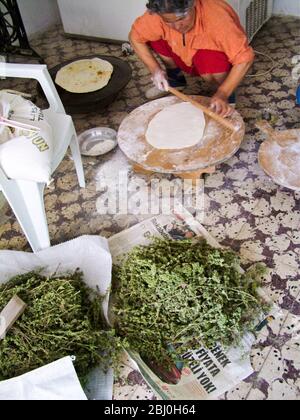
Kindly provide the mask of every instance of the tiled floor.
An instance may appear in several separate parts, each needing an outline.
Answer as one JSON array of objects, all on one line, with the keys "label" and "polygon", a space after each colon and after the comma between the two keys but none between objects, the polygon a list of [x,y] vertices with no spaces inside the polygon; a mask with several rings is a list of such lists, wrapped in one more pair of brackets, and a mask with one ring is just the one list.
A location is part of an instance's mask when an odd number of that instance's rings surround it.
[{"label": "tiled floor", "polygon": [[[252,351],[252,362],[255,373],[239,386],[222,397],[226,399],[300,399],[300,214],[300,194],[280,187],[270,180],[259,167],[257,160],[257,152],[263,137],[255,127],[255,120],[263,118],[269,118],[277,128],[300,128],[300,109],[295,107],[295,94],[297,83],[291,76],[295,64],[294,57],[300,54],[300,19],[276,17],[272,19],[255,38],[254,46],[258,51],[270,55],[274,61],[275,67],[269,74],[270,61],[266,56],[258,55],[254,70],[260,76],[246,78],[238,92],[238,103],[237,108],[245,119],[247,130],[245,139],[239,152],[225,164],[219,166],[216,173],[205,178],[205,216],[203,223],[210,233],[222,244],[239,252],[245,260],[264,262],[270,268],[265,280],[265,289],[281,309],[281,316],[262,331]],[[84,191],[78,188],[72,161],[67,156],[56,173],[54,183],[46,190],[45,199],[51,237],[53,244],[84,234],[99,234],[108,237],[136,223],[147,216],[132,214],[128,216],[100,215],[99,210],[103,203],[103,181],[113,182],[118,170],[129,170],[132,192],[141,178],[133,174],[121,152],[117,150],[102,158],[83,158],[88,187]],[[78,132],[97,126],[107,126],[116,129],[127,114],[145,102],[144,93],[151,83],[148,73],[135,57],[126,58],[133,68],[133,79],[119,97],[107,110],[86,115],[75,115],[74,119]],[[58,27],[34,40],[31,45],[46,59],[49,68],[68,59],[91,54],[105,54],[123,57],[119,46],[64,38],[62,30]],[[0,247],[4,249],[29,250],[25,239],[11,211],[7,207],[1,214],[0,236]],[[124,374],[126,378],[115,385],[115,398],[150,399],[154,397],[137,372],[129,368]],[[34,84],[23,81],[13,85],[5,81],[0,84],[29,92],[34,91]],[[203,90],[197,82],[191,80],[187,93],[203,94]]]}]

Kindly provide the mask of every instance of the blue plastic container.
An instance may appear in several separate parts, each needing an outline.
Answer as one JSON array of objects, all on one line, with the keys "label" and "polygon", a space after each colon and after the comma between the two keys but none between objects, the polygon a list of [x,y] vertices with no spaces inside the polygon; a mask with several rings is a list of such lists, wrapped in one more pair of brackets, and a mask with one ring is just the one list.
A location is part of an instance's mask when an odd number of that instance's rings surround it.
[{"label": "blue plastic container", "polygon": [[297,90],[296,97],[296,103],[299,107],[300,105],[300,85],[299,85]]}]

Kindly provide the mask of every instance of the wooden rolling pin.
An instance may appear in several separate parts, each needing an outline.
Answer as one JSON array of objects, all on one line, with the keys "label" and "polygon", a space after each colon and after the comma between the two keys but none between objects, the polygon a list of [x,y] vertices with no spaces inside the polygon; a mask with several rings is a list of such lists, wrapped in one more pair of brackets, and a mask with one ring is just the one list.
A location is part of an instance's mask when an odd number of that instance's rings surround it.
[{"label": "wooden rolling pin", "polygon": [[190,97],[180,92],[174,88],[170,87],[168,89],[169,92],[178,97],[180,99],[186,102],[188,102],[192,104],[196,107],[200,109],[207,115],[216,121],[223,126],[233,131],[237,131],[234,125],[228,120],[222,117],[214,112],[210,109],[205,106],[194,100]]}]

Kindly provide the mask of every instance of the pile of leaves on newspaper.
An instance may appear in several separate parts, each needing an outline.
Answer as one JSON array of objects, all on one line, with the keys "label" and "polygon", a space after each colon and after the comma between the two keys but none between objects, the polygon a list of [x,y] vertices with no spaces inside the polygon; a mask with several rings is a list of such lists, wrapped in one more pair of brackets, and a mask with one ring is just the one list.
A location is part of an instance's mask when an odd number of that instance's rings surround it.
[{"label": "pile of leaves on newspaper", "polygon": [[14,295],[18,295],[27,305],[25,312],[16,322],[3,341],[0,341],[0,380],[9,379],[23,374],[67,356],[76,356],[75,367],[78,375],[83,382],[91,369],[100,364],[106,369],[113,363],[117,363],[118,352],[121,348],[120,340],[115,336],[115,331],[106,329],[102,314],[102,297],[87,287],[83,281],[83,274],[78,271],[73,274],[46,278],[36,271],[15,277],[5,284],[0,286],[0,308],[4,308]]},{"label": "pile of leaves on newspaper", "polygon": [[194,241],[188,240],[176,241],[155,238],[150,246],[140,246],[135,248],[120,265],[114,268],[114,279],[116,286],[114,313],[118,333],[126,338],[131,349],[138,352],[142,358],[161,364],[167,363],[187,350],[199,347],[199,342],[209,347],[218,342],[225,347],[238,343],[246,331],[252,330],[256,326],[257,318],[266,308],[257,291],[264,268],[258,265],[245,274],[241,271],[239,257],[231,251],[211,248],[205,241]]}]

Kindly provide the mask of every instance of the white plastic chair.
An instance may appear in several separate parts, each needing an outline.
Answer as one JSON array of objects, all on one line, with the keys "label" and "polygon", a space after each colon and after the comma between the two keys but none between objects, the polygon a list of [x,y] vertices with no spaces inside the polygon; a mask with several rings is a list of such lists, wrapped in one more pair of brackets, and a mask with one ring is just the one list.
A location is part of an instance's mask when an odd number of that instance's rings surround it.
[{"label": "white plastic chair", "polygon": [[[52,168],[52,172],[54,172],[64,157],[69,146],[71,150],[79,182],[80,187],[85,188],[85,180],[80,152],[75,128],[71,117],[66,114],[63,105],[57,92],[54,84],[45,65],[36,65],[0,63],[0,76],[8,77],[36,79],[40,84],[44,92],[50,106],[47,110],[43,111],[46,118],[52,127],[54,136],[53,140],[55,148]],[[45,184],[28,181],[20,181],[8,179],[0,167],[0,188],[14,212],[17,219],[23,230],[32,249],[35,253],[50,246],[49,232],[44,203],[44,192]]]}]

